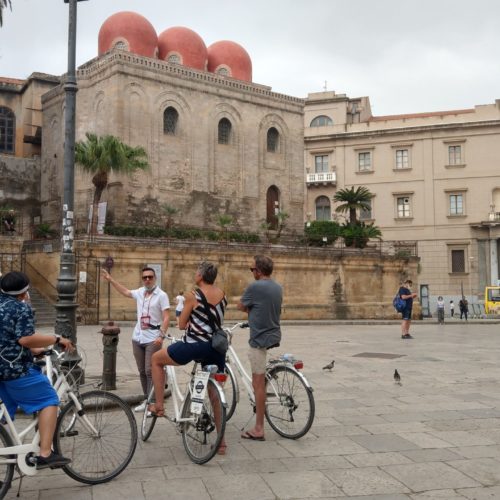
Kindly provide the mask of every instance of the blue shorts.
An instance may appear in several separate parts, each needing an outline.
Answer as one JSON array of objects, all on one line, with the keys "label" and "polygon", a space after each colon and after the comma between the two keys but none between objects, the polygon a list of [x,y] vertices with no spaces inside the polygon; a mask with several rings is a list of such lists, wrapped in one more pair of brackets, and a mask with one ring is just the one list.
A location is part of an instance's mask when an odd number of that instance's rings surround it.
[{"label": "blue shorts", "polygon": [[406,309],[402,311],[402,319],[405,320],[411,320],[412,311],[411,307],[410,309]]},{"label": "blue shorts", "polygon": [[32,367],[25,376],[12,380],[0,382],[0,397],[6,406],[10,416],[14,419],[17,408],[20,407],[25,413],[30,414],[43,409],[49,406],[59,406],[59,399],[56,392],[45,375],[39,369]]},{"label": "blue shorts", "polygon": [[183,310],[176,310],[175,313],[176,317],[179,317],[181,315],[182,311]]},{"label": "blue shorts", "polygon": [[219,372],[223,372],[225,365],[225,356],[214,350],[209,342],[202,342],[204,341],[189,343],[181,341],[172,344],[167,347],[167,352],[171,359],[180,365],[184,365],[194,361],[200,362],[204,365],[216,364],[218,367]]}]

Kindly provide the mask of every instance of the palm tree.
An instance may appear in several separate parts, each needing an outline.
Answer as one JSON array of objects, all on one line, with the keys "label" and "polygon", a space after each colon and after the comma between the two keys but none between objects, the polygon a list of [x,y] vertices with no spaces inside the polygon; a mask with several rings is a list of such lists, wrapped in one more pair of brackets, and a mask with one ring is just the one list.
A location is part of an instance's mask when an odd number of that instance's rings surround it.
[{"label": "palm tree", "polygon": [[3,24],[3,9],[9,7],[12,11],[11,0],[0,0],[0,26],[4,25]]},{"label": "palm tree", "polygon": [[370,210],[371,208],[370,200],[373,198],[373,194],[369,190],[369,189],[363,186],[359,186],[358,188],[351,187],[350,189],[341,189],[334,195],[333,200],[342,204],[335,208],[336,212],[340,213],[349,212],[349,225],[357,225],[357,210]]},{"label": "palm tree", "polygon": [[144,148],[140,147],[132,147],[125,144],[118,138],[112,135],[98,136],[92,133],[86,133],[86,141],[80,141],[75,144],[75,162],[81,166],[84,171],[93,174],[92,182],[95,187],[93,202],[92,222],[90,234],[95,234],[97,223],[97,216],[98,206],[102,194],[108,183],[109,174],[112,172],[119,174],[123,174],[130,175],[138,170],[145,170],[149,168],[149,164],[147,160],[147,154]]}]

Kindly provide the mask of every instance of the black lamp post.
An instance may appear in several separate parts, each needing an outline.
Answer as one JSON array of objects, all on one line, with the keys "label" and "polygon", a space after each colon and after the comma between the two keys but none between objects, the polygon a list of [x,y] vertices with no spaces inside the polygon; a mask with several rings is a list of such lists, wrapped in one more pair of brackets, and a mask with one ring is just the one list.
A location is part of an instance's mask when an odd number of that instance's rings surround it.
[{"label": "black lamp post", "polygon": [[[66,80],[64,84],[65,96],[65,131],[64,154],[64,188],[62,214],[62,244],[60,262],[60,271],[57,284],[58,300],[56,307],[57,315],[55,325],[56,334],[69,338],[76,345],[77,341],[76,314],[77,304],[75,300],[77,287],[75,254],[73,250],[74,234],[74,183],[75,131],[75,115],[77,86],[76,75],[76,36],[77,14],[77,2],[82,0],[64,0],[64,3],[69,3],[68,65]],[[77,363],[81,359],[76,351],[68,361]]]}]

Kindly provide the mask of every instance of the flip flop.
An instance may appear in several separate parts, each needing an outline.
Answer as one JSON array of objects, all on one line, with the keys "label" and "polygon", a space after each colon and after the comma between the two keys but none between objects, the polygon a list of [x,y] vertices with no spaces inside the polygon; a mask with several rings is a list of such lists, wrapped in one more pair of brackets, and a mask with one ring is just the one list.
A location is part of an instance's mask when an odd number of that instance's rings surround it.
[{"label": "flip flop", "polygon": [[218,449],[217,452],[218,455],[226,455],[226,453],[227,445],[223,444],[221,444]]},{"label": "flip flop", "polygon": [[263,436],[255,436],[247,431],[241,435],[241,438],[244,439],[256,441],[265,441],[265,437]]}]

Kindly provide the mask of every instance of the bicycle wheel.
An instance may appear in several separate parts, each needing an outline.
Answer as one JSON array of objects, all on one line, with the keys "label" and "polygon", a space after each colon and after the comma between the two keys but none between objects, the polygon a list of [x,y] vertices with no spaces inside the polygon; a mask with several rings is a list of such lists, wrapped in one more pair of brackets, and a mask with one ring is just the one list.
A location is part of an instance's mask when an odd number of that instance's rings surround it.
[{"label": "bicycle wheel", "polygon": [[[10,463],[6,464],[1,463],[2,459],[10,458],[8,459],[14,458],[14,455],[10,455],[6,456],[0,456],[0,499],[4,498],[11,486],[11,482],[14,474],[15,464]],[[7,447],[13,446],[12,440],[10,436],[4,427],[0,424],[0,447],[4,448]]]},{"label": "bicycle wheel", "polygon": [[267,399],[265,413],[266,418],[271,427],[281,436],[291,439],[297,439],[305,435],[309,430],[313,422],[315,413],[315,405],[312,390],[306,386],[304,382],[295,369],[288,366],[276,366],[266,372],[266,389]]},{"label": "bicycle wheel", "polygon": [[223,385],[223,387],[225,394],[227,406],[226,411],[226,422],[230,420],[234,413],[239,399],[239,390],[238,383],[232,368],[229,364],[226,364],[224,373],[226,374],[226,380]]},{"label": "bicycle wheel", "polygon": [[185,398],[181,416],[183,418],[192,418],[193,421],[183,422],[181,426],[183,443],[186,453],[193,462],[197,464],[203,464],[209,461],[217,452],[219,446],[224,434],[226,423],[226,418],[225,409],[221,400],[218,388],[213,380],[209,378],[201,414],[195,414],[191,412],[191,395],[189,392]]},{"label": "bicycle wheel", "polygon": [[133,413],[129,407],[122,399],[115,395],[104,391],[96,390],[79,395],[79,401],[82,406],[82,411],[78,411],[73,401],[69,403],[62,409],[58,419],[54,441],[54,450],[73,461],[63,468],[64,472],[77,481],[89,484],[97,484],[109,481],[121,473],[126,467],[134,455],[137,442],[137,426]]},{"label": "bicycle wheel", "polygon": [[151,434],[156,424],[157,416],[150,413],[148,409],[149,405],[153,404],[155,400],[154,395],[154,388],[151,388],[149,395],[147,399],[146,406],[143,413],[141,425],[141,438],[143,441],[147,441]]}]

